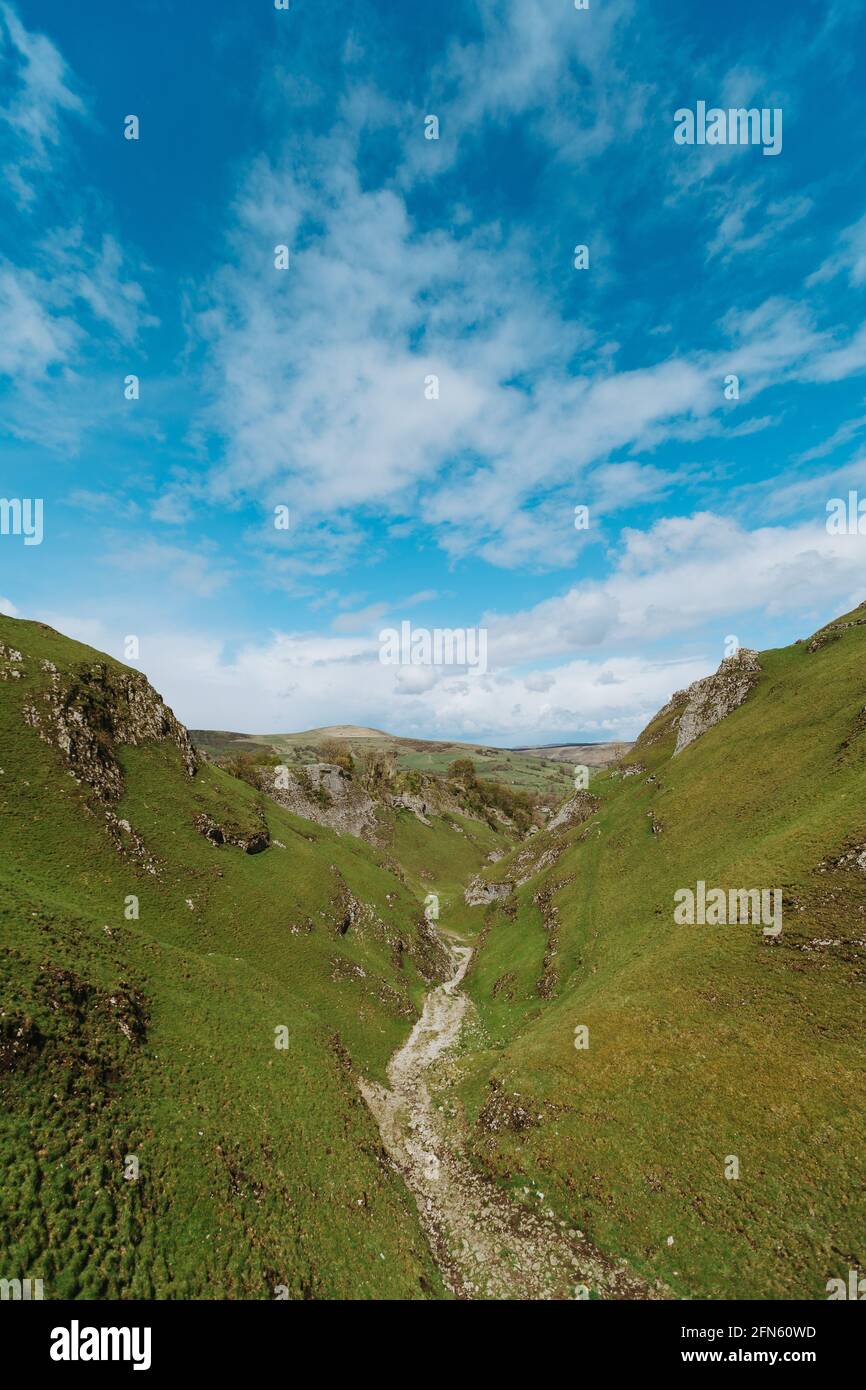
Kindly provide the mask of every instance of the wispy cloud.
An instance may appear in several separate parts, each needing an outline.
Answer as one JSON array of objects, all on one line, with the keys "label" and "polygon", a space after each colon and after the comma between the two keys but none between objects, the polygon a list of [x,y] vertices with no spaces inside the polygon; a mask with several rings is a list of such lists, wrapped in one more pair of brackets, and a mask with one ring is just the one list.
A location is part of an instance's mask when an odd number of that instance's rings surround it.
[{"label": "wispy cloud", "polygon": [[74,89],[73,79],[59,50],[47,37],[27,30],[11,4],[1,4],[0,9],[0,61],[3,65],[9,99],[0,109],[0,119],[12,137],[13,153],[2,169],[7,185],[21,205],[29,205],[35,199],[36,185],[49,169],[60,144],[63,118],[67,115],[84,116],[86,112],[84,101]]},{"label": "wispy cloud", "polygon": [[152,539],[117,535],[108,545],[105,557],[107,563],[121,570],[144,577],[156,577],[162,585],[183,595],[207,598],[219,591],[229,580],[230,572],[205,546],[195,551],[178,546],[165,544]]},{"label": "wispy cloud", "polygon": [[[207,83],[195,66],[163,94],[166,122],[190,138],[175,168],[156,121],[115,160],[87,106],[101,113],[103,48],[80,44],[73,74],[54,39],[27,32],[11,5],[0,0],[0,61],[8,92],[0,114],[12,200],[0,243],[0,391],[12,469],[59,508],[41,564],[94,641],[147,626],[157,646],[149,669],[192,723],[246,724],[249,686],[261,692],[260,723],[276,728],[345,720],[517,742],[574,730],[631,733],[671,689],[717,664],[719,633],[822,616],[858,596],[859,538],[828,538],[822,520],[826,490],[862,486],[862,459],[820,474],[811,466],[860,437],[865,353],[866,218],[860,217],[854,82],[845,82],[859,6],[845,1],[773,25],[756,6],[734,30],[714,27],[698,7],[648,7],[616,0],[578,12],[565,0],[474,0],[427,19],[404,7],[356,6],[350,22],[299,7],[288,25],[219,0]],[[435,600],[437,620],[489,623],[491,670],[482,680],[435,670],[388,671],[377,661],[376,628]],[[672,111],[700,95],[723,104],[785,105],[784,158],[764,161],[747,147],[681,149],[672,142]],[[33,608],[31,557],[3,587],[19,608]],[[124,408],[123,377],[142,372],[142,399]],[[197,101],[208,114],[207,141],[184,122]],[[823,106],[822,63],[836,84],[839,110]],[[141,189],[159,186],[165,203],[152,219]],[[195,20],[181,7],[172,21],[180,43]],[[589,271],[573,268],[574,245],[591,246]],[[439,116],[439,141],[423,139],[426,114]],[[274,268],[276,245],[290,247],[290,269]],[[574,527],[576,505],[590,507],[589,531]],[[289,529],[274,527],[274,507],[290,509]],[[153,54],[143,42],[142,69],[153,77]]]}]

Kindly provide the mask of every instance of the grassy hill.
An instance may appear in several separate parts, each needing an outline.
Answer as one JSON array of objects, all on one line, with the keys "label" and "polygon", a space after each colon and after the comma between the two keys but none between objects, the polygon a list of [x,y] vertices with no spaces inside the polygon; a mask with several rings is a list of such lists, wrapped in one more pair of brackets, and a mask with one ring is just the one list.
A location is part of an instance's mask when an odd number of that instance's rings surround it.
[{"label": "grassy hill", "polygon": [[[572,786],[573,772],[558,755],[549,757],[540,749],[518,751],[460,742],[418,740],[391,735],[382,731],[350,725],[339,725],[289,734],[245,735],[224,731],[190,730],[195,745],[215,758],[242,752],[275,751],[290,763],[309,763],[317,760],[322,745],[336,739],[346,742],[355,754],[362,758],[372,752],[386,751],[394,755],[398,769],[441,776],[455,759],[471,757],[480,775],[519,789],[537,792],[554,802],[567,795]],[[590,762],[589,758],[573,756],[571,762]],[[607,749],[612,745],[580,745]]]},{"label": "grassy hill", "polygon": [[607,766],[622,758],[632,748],[632,743],[625,741],[611,741],[607,742],[555,744],[522,747],[511,750],[514,754],[526,754],[553,762],[565,763],[572,769],[577,764],[584,764],[590,769]]},{"label": "grassy hill", "polygon": [[[383,1078],[385,1062],[412,1025],[425,990],[447,963],[423,918],[421,897],[370,846],[293,816],[211,764],[196,766],[186,736],[141,675],[38,624],[0,617],[0,998],[0,1161],[4,1170],[0,1214],[4,1274],[43,1278],[46,1297],[273,1297],[280,1286],[293,1298],[441,1297],[444,1290],[405,1188],[384,1160],[377,1128],[357,1090],[357,1075]],[[463,836],[459,872],[477,868],[487,850]]]},{"label": "grassy hill", "polygon": [[[806,643],[760,654],[761,675],[742,705],[673,757],[687,696],[680,695],[650,724],[620,768],[600,775],[576,825],[535,837],[531,852],[542,867],[507,898],[475,912],[478,952],[467,982],[480,1022],[474,1048],[463,1059],[456,1096],[468,1108],[474,1162],[511,1190],[542,1187],[559,1215],[684,1298],[823,1298],[826,1280],[866,1266],[866,1207],[862,1127],[866,889],[866,605]],[[673,894],[700,881],[725,888],[781,887],[784,931],[774,940],[755,925],[675,925]],[[489,871],[488,878],[514,881],[527,851],[520,848]],[[514,1122],[486,1123],[491,1096],[513,1097]],[[589,1048],[574,1046],[577,1026],[589,1028]],[[725,1176],[731,1156],[739,1159],[739,1179]]]},{"label": "grassy hill", "polygon": [[[427,892],[439,895],[442,933],[476,948],[465,983],[474,1006],[456,1056],[432,1082],[438,1116],[454,1115],[458,1156],[520,1205],[542,1199],[554,1218],[654,1287],[683,1298],[825,1298],[826,1281],[866,1265],[862,1114],[866,914],[866,604],[803,643],[754,655],[673,698],[616,766],[597,773],[546,828],[526,836],[466,806],[425,818],[391,805],[388,843],[378,846],[300,817],[194,752],[188,736],[141,675],[40,625],[0,617],[0,1162],[0,1248],[7,1277],[43,1278],[47,1297],[344,1298],[447,1298],[408,1191],[388,1160],[357,1080],[385,1081],[387,1060],[406,1041],[428,988],[448,972],[446,953],[422,915]],[[677,925],[675,895],[702,880],[708,888],[781,890],[784,929],[769,937],[758,923]],[[345,730],[350,743],[389,736]]]}]

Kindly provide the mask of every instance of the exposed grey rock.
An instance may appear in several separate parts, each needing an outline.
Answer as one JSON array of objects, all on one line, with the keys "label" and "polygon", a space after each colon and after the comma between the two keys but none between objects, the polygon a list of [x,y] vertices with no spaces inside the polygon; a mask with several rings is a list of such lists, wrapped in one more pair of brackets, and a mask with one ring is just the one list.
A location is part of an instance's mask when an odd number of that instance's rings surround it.
[{"label": "exposed grey rock", "polygon": [[493,902],[506,898],[511,894],[513,885],[509,881],[492,883],[486,882],[476,875],[470,882],[464,892],[464,901],[468,906],[487,905]]},{"label": "exposed grey rock", "polygon": [[119,853],[123,856],[139,863],[147,873],[157,875],[160,871],[160,860],[150,852],[141,836],[134,829],[128,820],[118,818],[114,812],[108,809],[104,811],[107,831],[112,842]]},{"label": "exposed grey rock", "polygon": [[318,762],[305,765],[305,770],[314,790],[317,791],[324,790],[328,795],[340,798],[345,796],[349,779],[348,775],[343,768],[336,764]]},{"label": "exposed grey rock", "polygon": [[400,794],[390,797],[390,804],[397,809],[405,809],[411,811],[420,822],[427,826],[431,825],[428,815],[429,807],[427,802],[421,797],[404,790]]},{"label": "exposed grey rock", "polygon": [[0,642],[0,679],[4,680],[13,679],[19,679],[26,673],[21,665],[23,657],[21,652],[12,647]]},{"label": "exposed grey rock", "polygon": [[819,866],[819,872],[826,872],[828,868],[842,868],[866,873],[866,844],[847,849],[841,855],[822,860]]},{"label": "exposed grey rock", "polygon": [[581,789],[566,801],[545,828],[548,832],[581,824],[597,811],[599,804],[598,798],[587,791]]},{"label": "exposed grey rock", "polygon": [[677,692],[668,705],[673,705],[685,695],[687,703],[679,720],[674,756],[741,705],[749,695],[757,681],[761,668],[757,652],[747,648],[740,648],[736,654],[723,660],[715,674],[695,682],[684,692]]},{"label": "exposed grey rock", "polygon": [[532,849],[522,852],[518,857],[514,865],[515,881],[516,886],[520,886],[539,873],[544,869],[553,865],[559,859],[565,848],[565,842],[560,841],[546,848],[539,856],[536,850]]},{"label": "exposed grey rock", "polygon": [[346,833],[365,838],[375,843],[381,838],[376,812],[376,803],[361,786],[338,765],[326,763],[312,763],[299,768],[289,768],[288,787],[278,786],[274,768],[263,769],[258,777],[259,786],[275,801],[296,814],[342,833]]},{"label": "exposed grey rock", "polygon": [[51,674],[49,687],[36,692],[23,710],[24,720],[37,730],[41,739],[59,749],[73,777],[89,786],[103,804],[118,800],[123,790],[123,775],[116,753],[117,745],[138,745],[151,741],[173,743],[180,753],[184,769],[190,778],[197,772],[198,760],[188,734],[143,674],[114,667],[105,662],[94,662],[61,674],[48,662],[44,668]]},{"label": "exposed grey rock", "polygon": [[839,639],[844,631],[866,624],[866,616],[842,622],[830,623],[813,635],[807,645],[808,653],[814,653],[830,643]]},{"label": "exposed grey rock", "polygon": [[270,833],[263,820],[259,827],[253,830],[243,830],[237,827],[219,825],[208,813],[203,812],[194,818],[195,828],[215,846],[231,845],[242,849],[245,853],[252,854],[261,852],[268,848],[270,843]]}]

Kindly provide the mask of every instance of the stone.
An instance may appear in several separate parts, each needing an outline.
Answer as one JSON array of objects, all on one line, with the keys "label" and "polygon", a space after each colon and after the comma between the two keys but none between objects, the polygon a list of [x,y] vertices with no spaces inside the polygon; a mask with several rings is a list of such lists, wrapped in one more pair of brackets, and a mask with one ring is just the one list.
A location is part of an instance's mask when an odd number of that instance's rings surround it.
[{"label": "stone", "polygon": [[715,674],[695,682],[684,692],[677,692],[669,703],[673,705],[685,696],[686,703],[678,724],[675,756],[740,706],[752,691],[762,670],[756,650],[741,647],[736,654],[724,659]]}]

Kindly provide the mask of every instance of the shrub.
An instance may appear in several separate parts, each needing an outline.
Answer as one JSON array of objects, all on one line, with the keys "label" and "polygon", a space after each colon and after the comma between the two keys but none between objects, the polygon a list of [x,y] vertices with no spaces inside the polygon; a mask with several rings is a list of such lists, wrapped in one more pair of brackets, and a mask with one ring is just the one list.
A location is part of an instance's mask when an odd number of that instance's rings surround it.
[{"label": "shrub", "polygon": [[375,749],[368,754],[366,759],[363,776],[364,785],[371,791],[379,791],[391,786],[394,781],[396,773],[396,758],[393,752],[383,749]]},{"label": "shrub", "polygon": [[351,746],[342,741],[333,738],[324,741],[319,747],[318,751],[320,760],[340,767],[350,776],[354,773],[355,761]]},{"label": "shrub", "polygon": [[259,776],[262,768],[278,766],[282,760],[274,754],[263,752],[240,752],[229,756],[221,764],[224,770],[258,789],[259,785]]}]

